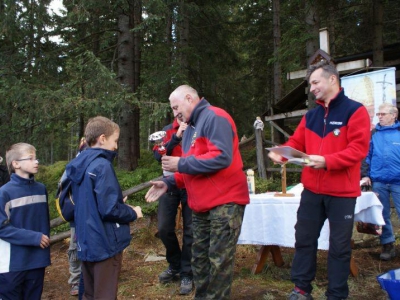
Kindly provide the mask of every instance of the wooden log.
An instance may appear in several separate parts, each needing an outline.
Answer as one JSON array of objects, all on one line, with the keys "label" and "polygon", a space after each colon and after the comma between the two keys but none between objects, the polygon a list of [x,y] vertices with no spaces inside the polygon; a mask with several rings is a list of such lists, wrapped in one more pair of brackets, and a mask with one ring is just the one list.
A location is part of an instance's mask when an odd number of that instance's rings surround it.
[{"label": "wooden log", "polygon": [[58,227],[60,225],[66,223],[61,217],[58,217],[50,221],[50,228]]},{"label": "wooden log", "polygon": [[[142,190],[150,187],[151,185],[150,181],[143,183],[129,189],[125,191],[123,191],[123,197],[136,193]],[[66,223],[61,217],[58,217],[50,221],[50,228],[58,227],[60,225]],[[52,239],[54,238],[57,240],[54,242],[62,240],[69,236],[68,235],[69,231],[64,233],[60,233],[51,237],[51,243],[53,243]],[[162,179],[162,176],[156,178],[151,180],[152,181],[157,181]],[[62,234],[66,235],[64,238]]]},{"label": "wooden log", "polygon": [[70,237],[70,230],[67,230],[69,231],[59,233],[50,237],[50,244],[54,244],[55,243],[63,240]]},{"label": "wooden log", "polygon": [[[150,181],[143,183],[129,189],[125,191],[123,191],[123,197],[128,196],[132,194],[136,193],[144,189],[151,187],[151,185]],[[151,180],[152,181],[158,181],[162,179],[162,176],[156,178]]]}]

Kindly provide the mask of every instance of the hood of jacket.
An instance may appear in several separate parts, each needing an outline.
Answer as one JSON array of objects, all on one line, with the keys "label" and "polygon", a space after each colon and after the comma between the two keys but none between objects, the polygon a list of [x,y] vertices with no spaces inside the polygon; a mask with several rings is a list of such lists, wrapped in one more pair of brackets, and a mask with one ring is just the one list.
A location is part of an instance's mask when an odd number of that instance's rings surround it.
[{"label": "hood of jacket", "polygon": [[81,183],[84,177],[85,171],[92,161],[99,157],[103,157],[111,162],[113,161],[117,154],[116,152],[99,148],[88,148],[70,162],[67,166],[66,171],[68,176],[74,183],[79,184]]}]

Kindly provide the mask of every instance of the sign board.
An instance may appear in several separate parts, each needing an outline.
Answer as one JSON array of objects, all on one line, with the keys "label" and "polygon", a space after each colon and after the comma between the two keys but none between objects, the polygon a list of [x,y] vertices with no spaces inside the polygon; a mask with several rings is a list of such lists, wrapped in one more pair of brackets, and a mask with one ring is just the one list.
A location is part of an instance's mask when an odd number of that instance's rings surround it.
[{"label": "sign board", "polygon": [[386,102],[390,103],[396,106],[396,87],[395,72],[396,68],[395,67],[356,75],[341,77],[341,85],[344,89],[345,94],[351,99],[355,100],[364,104],[366,107],[370,116],[372,130],[379,121],[375,114],[378,112],[379,105]]}]

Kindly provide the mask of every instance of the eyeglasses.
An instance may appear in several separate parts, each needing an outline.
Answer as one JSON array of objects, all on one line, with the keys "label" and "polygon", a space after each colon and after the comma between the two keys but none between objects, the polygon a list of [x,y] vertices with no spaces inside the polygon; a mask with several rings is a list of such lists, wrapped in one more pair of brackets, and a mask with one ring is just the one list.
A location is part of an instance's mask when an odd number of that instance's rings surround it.
[{"label": "eyeglasses", "polygon": [[31,162],[36,161],[39,163],[39,160],[36,158],[31,157],[29,158],[18,159],[15,161],[33,161]]},{"label": "eyeglasses", "polygon": [[388,114],[392,114],[390,113],[376,113],[376,115],[377,117],[382,116],[386,116]]}]

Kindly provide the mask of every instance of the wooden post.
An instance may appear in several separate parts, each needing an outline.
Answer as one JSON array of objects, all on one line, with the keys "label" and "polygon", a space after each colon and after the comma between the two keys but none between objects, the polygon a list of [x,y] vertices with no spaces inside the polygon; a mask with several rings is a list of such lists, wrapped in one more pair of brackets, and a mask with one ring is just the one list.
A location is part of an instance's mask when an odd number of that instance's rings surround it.
[{"label": "wooden post", "polygon": [[258,176],[261,178],[266,178],[266,170],[264,162],[264,157],[263,140],[262,138],[263,130],[259,129],[255,129],[256,145],[257,162],[258,172]]},{"label": "wooden post", "polygon": [[295,195],[291,193],[287,193],[286,175],[286,164],[282,164],[281,167],[281,179],[282,189],[282,193],[275,193],[274,196],[277,197],[294,197]]}]

